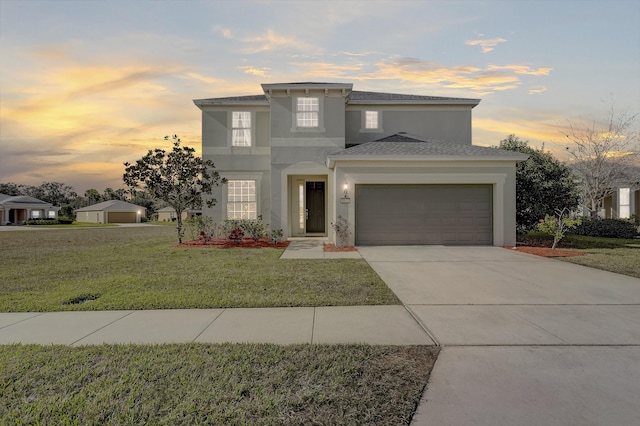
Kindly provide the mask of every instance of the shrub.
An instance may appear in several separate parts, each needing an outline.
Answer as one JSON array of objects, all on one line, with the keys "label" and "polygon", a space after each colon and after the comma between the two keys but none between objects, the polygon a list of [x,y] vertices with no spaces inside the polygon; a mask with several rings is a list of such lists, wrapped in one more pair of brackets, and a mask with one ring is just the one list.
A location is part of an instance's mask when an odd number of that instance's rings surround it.
[{"label": "shrub", "polygon": [[219,232],[219,226],[215,223],[211,217],[199,215],[185,220],[184,223],[186,228],[186,232],[188,232],[192,240],[202,238],[206,244],[212,239],[218,238]]},{"label": "shrub", "polygon": [[283,236],[283,230],[281,229],[277,229],[275,230],[271,230],[270,235],[270,241],[272,244],[276,244],[280,241]]},{"label": "shrub", "polygon": [[55,225],[61,223],[56,219],[31,219],[24,221],[24,225]]},{"label": "shrub", "polygon": [[237,244],[241,242],[244,237],[244,232],[241,227],[237,227],[230,232],[227,238],[233,241]]},{"label": "shrub", "polygon": [[334,230],[336,234],[336,245],[340,247],[341,246],[346,246],[348,242],[348,238],[351,232],[350,233],[348,222],[340,215],[338,215],[335,223],[331,223],[331,225]]},{"label": "shrub", "polygon": [[256,220],[248,219],[229,219],[225,221],[224,231],[228,236],[238,228],[242,229],[243,234],[256,241],[267,237],[267,226],[263,223],[261,214]]},{"label": "shrub", "polygon": [[597,218],[595,219],[587,219],[583,220],[582,224],[575,228],[572,233],[576,235],[580,235],[596,237],[619,238],[633,238],[637,235],[638,231],[633,223],[627,220],[617,219],[603,219]]}]

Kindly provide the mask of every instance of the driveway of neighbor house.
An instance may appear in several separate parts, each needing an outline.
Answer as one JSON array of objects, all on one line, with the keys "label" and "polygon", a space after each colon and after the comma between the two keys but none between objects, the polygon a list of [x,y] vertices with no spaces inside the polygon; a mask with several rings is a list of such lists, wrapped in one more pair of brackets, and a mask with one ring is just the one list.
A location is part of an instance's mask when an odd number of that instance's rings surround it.
[{"label": "driveway of neighbor house", "polygon": [[363,247],[358,250],[419,321],[443,347],[412,425],[565,425],[640,424],[640,279],[610,273],[565,262],[518,253],[497,247]]}]

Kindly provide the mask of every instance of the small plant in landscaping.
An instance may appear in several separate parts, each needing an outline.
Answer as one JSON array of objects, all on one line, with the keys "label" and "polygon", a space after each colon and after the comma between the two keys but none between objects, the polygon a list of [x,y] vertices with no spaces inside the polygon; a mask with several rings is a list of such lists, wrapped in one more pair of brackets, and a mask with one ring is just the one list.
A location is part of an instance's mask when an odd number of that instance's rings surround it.
[{"label": "small plant in landscaping", "polygon": [[540,219],[537,227],[540,231],[550,235],[554,238],[552,246],[552,249],[555,249],[558,243],[565,235],[568,230],[580,225],[581,221],[580,219],[571,219],[564,216],[566,213],[566,208],[560,211],[556,211],[557,216],[558,217],[546,214],[544,219]]},{"label": "small plant in landscaping", "polygon": [[272,244],[276,244],[282,239],[283,235],[283,230],[281,229],[270,230],[270,241]]},{"label": "small plant in landscaping", "polygon": [[240,243],[244,237],[244,232],[241,227],[237,227],[230,232],[227,238],[233,241],[237,244],[241,244]]},{"label": "small plant in landscaping", "polygon": [[348,244],[348,240],[350,233],[348,222],[340,215],[338,215],[335,223],[332,222],[331,225],[336,234],[336,245],[339,247],[345,246]]},{"label": "small plant in landscaping", "polygon": [[267,233],[267,227],[263,222],[261,215],[255,220],[244,220],[241,224],[241,228],[246,232],[247,236],[255,241],[259,241],[261,239],[266,237]]},{"label": "small plant in landscaping", "polygon": [[219,233],[219,226],[209,217],[199,215],[201,216],[195,216],[185,221],[186,227],[190,235],[192,240],[203,239],[206,244],[213,239],[217,238]]},{"label": "small plant in landscaping", "polygon": [[229,219],[225,221],[224,232],[228,235],[237,228],[242,229],[244,235],[256,241],[267,237],[267,227],[262,220],[262,214],[256,219]]}]

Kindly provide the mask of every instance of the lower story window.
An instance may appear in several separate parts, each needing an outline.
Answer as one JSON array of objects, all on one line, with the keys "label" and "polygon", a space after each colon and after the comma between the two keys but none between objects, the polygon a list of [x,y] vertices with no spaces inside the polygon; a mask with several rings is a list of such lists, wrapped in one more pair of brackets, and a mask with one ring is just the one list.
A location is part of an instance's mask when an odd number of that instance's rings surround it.
[{"label": "lower story window", "polygon": [[227,202],[227,219],[257,219],[256,185],[256,180],[229,180],[227,184],[228,185]]}]

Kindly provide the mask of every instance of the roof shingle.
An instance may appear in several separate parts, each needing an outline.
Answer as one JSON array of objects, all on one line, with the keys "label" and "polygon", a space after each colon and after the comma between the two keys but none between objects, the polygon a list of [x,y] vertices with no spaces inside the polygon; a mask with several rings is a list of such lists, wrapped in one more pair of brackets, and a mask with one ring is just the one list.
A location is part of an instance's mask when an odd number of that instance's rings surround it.
[{"label": "roof shingle", "polygon": [[369,142],[354,146],[330,155],[333,157],[342,157],[343,160],[347,157],[357,157],[368,156],[372,157],[381,156],[440,156],[493,157],[503,159],[522,159],[523,154],[494,148],[440,141],[436,142],[413,141],[377,141]]}]

